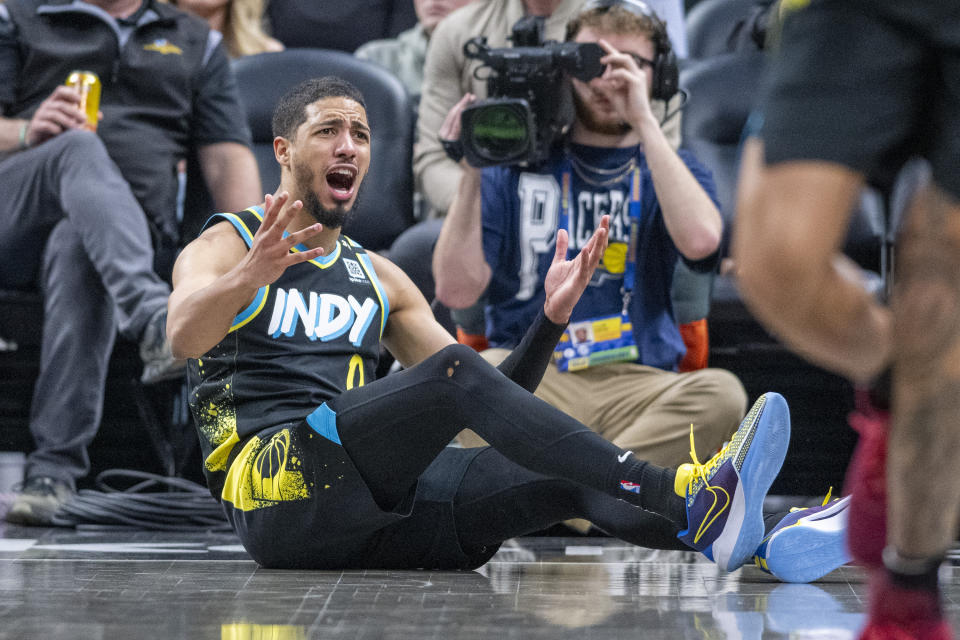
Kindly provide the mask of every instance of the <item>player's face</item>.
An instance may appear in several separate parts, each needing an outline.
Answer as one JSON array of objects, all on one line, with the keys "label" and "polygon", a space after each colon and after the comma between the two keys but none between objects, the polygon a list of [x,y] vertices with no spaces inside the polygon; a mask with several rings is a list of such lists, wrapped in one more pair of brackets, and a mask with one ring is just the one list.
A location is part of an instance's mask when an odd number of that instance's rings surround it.
[{"label": "player's face", "polygon": [[362,182],[370,164],[370,132],[364,108],[353,100],[343,97],[329,97],[308,105],[306,109],[306,119],[298,128],[295,138],[290,144],[290,162],[298,196],[303,202],[306,210],[321,223],[333,227],[341,227],[355,202]]},{"label": "player's face", "polygon": [[[601,92],[602,87],[609,86],[611,68],[608,66],[603,75],[586,83],[576,80],[572,80],[577,117],[586,129],[595,132],[616,135],[624,133],[626,126],[616,113],[611,103]],[[648,95],[652,88],[652,71],[648,65],[637,60],[637,56],[643,60],[654,60],[655,48],[651,38],[640,34],[620,34],[598,31],[588,27],[580,30],[574,40],[578,42],[596,42],[601,38],[607,41],[618,51],[634,55],[635,60],[647,76]]]}]

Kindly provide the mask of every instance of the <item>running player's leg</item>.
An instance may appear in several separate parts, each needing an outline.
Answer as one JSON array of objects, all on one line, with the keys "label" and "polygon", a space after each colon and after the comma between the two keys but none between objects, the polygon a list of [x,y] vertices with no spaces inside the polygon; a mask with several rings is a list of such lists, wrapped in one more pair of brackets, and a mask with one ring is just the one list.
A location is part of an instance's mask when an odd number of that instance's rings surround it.
[{"label": "running player's leg", "polygon": [[960,343],[960,201],[934,184],[923,190],[915,200],[898,241],[897,265],[893,301],[894,323],[893,410],[888,449],[889,533],[888,544],[904,557],[936,560],[938,564],[955,539],[960,512],[960,479],[948,473],[935,491],[924,480],[928,470],[949,469],[960,450],[960,431],[955,420],[960,408],[960,371],[957,367]]},{"label": "running player's leg", "polygon": [[933,8],[924,3],[911,3],[912,14],[926,32],[915,36],[928,53],[923,70],[930,78],[923,94],[911,96],[923,111],[915,122],[917,142],[929,163],[931,180],[914,198],[897,241],[896,268],[892,309],[894,318],[893,401],[888,454],[889,528],[888,545],[906,557],[929,558],[945,553],[955,540],[960,512],[960,477],[947,473],[933,490],[920,480],[931,471],[950,468],[960,452],[960,430],[956,418],[960,404],[960,359],[960,174],[957,170],[957,159],[960,155],[960,94],[942,89],[960,84],[960,3],[955,0]]},{"label": "running player's leg", "polygon": [[[779,59],[763,126],[767,168],[760,170],[756,142],[751,151],[754,168],[742,174],[738,217],[738,258],[767,250],[769,262],[776,261],[779,247],[760,246],[771,237],[790,236],[796,270],[822,273],[805,309],[796,302],[780,308],[781,317],[769,325],[802,353],[860,382],[880,372],[888,360],[894,361],[894,423],[888,455],[883,427],[863,433],[848,479],[854,487],[849,517],[862,528],[865,514],[884,527],[884,490],[858,491],[889,473],[890,504],[885,569],[871,573],[871,618],[862,637],[947,637],[936,597],[936,556],[955,532],[957,513],[955,480],[933,490],[918,481],[937,466],[937,455],[955,458],[958,436],[942,432],[957,378],[946,365],[955,361],[958,338],[951,314],[960,294],[956,281],[957,222],[939,223],[956,214],[960,189],[956,169],[960,124],[956,94],[942,91],[960,76],[957,3],[852,2],[809,2],[784,24]],[[932,226],[910,230],[898,248],[895,310],[892,314],[850,286],[851,298],[844,297],[835,265],[823,262],[823,251],[807,254],[809,238],[796,236],[794,227],[830,218],[860,176],[887,178],[912,153],[922,153],[932,162],[936,181],[952,194],[952,202],[929,196],[919,214]],[[792,268],[771,274],[770,285],[784,274],[775,291],[761,289],[763,260],[748,265],[745,258],[739,266],[755,272],[740,280],[746,297],[754,296],[760,315],[775,316],[777,295],[801,296],[808,277],[798,279]],[[812,233],[812,239],[836,244],[834,220]],[[782,211],[769,217],[771,235],[765,236],[753,223],[776,207]],[[787,172],[805,165],[821,172],[805,182]],[[801,332],[812,327],[830,334],[832,322],[834,343]],[[872,51],[896,51],[896,56],[877,58]],[[830,209],[809,205],[810,199],[829,202]],[[928,529],[920,512],[939,521]],[[855,550],[864,551],[859,536],[850,538]],[[776,228],[777,220],[789,219],[790,226]],[[846,276],[855,283],[857,273],[846,269]],[[790,320],[807,327],[789,327]]]},{"label": "running player's leg", "polygon": [[954,541],[960,509],[956,496],[960,495],[960,478],[953,489],[945,487],[932,491],[922,480],[926,474],[919,469],[948,469],[960,449],[960,432],[955,419],[960,411],[960,371],[957,367],[957,358],[960,353],[960,202],[933,185],[917,199],[898,242],[897,267],[893,299],[895,356],[893,373],[894,407],[888,454],[888,483],[891,514],[905,514],[891,519],[889,542],[902,551],[920,557],[942,555]]}]

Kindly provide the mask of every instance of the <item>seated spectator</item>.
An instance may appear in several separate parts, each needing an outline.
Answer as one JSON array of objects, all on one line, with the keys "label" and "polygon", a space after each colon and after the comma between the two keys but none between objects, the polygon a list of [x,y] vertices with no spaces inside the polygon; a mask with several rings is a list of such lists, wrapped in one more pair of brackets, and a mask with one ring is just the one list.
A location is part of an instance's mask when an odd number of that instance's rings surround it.
[{"label": "seated spectator", "polygon": [[[419,262],[427,262],[440,227],[439,219],[446,215],[461,174],[460,165],[448,158],[441,145],[437,133],[447,113],[466,92],[485,98],[487,94],[486,81],[474,75],[480,62],[467,60],[463,52],[465,42],[475,36],[485,37],[490,47],[509,47],[513,26],[526,15],[543,17],[543,36],[545,40],[562,40],[566,23],[580,5],[583,0],[487,0],[469,4],[451,13],[434,30],[426,56],[421,97],[418,109],[418,131],[414,151],[414,187],[419,200],[417,204],[418,218],[427,220],[397,240],[406,255],[397,250],[391,255],[414,279],[420,289],[428,295],[434,291],[434,283],[428,269],[418,266]],[[479,302],[472,308],[451,310],[450,316],[460,341],[477,349],[484,348],[482,306]]]},{"label": "seated spectator", "polygon": [[267,52],[281,51],[285,47],[280,41],[270,36],[264,29],[264,0],[216,0],[212,1],[198,0],[170,0],[172,4],[207,21],[209,26],[223,34],[223,40],[230,58],[234,58]]},{"label": "seated spectator", "polygon": [[414,7],[418,21],[415,26],[390,39],[379,39],[366,43],[357,49],[355,55],[359,58],[373,62],[387,69],[401,81],[411,97],[415,105],[419,104],[427,47],[430,37],[438,23],[452,11],[466,4],[472,0],[414,0]]},{"label": "seated spectator", "polygon": [[[183,374],[183,363],[174,362],[164,334],[169,285],[154,271],[155,261],[171,255],[179,242],[176,215],[178,162],[195,148],[218,209],[231,211],[260,196],[260,181],[221,35],[201,20],[153,0],[134,3],[111,0],[78,1],[44,13],[38,9],[44,0],[9,0],[0,6],[0,76],[8,80],[0,86],[0,190],[4,195],[4,211],[0,218],[0,287],[41,290],[44,298],[41,357],[29,424],[37,449],[28,455],[23,488],[5,518],[11,523],[49,525],[56,509],[67,500],[89,468],[87,448],[99,428],[108,362],[116,332],[139,342],[146,382]],[[89,69],[102,79],[101,118],[84,116],[82,92],[62,85],[72,70]]]},{"label": "seated spectator", "polygon": [[274,37],[278,38],[287,47],[306,47],[332,49],[353,53],[358,47],[372,40],[394,37],[417,23],[412,0],[271,0],[267,10]]},{"label": "seated spectator", "polygon": [[[557,350],[559,366],[549,368],[535,394],[622,447],[659,464],[677,464],[689,455],[691,428],[696,434],[697,456],[707,456],[729,438],[746,407],[746,394],[740,382],[729,372],[712,368],[681,374],[675,371],[685,351],[671,303],[671,283],[678,258],[697,271],[715,269],[723,229],[710,172],[686,151],[674,151],[651,108],[652,64],[667,37],[663,25],[650,10],[633,1],[607,3],[589,2],[568,26],[568,40],[600,43],[606,52],[604,74],[588,82],[571,81],[576,117],[568,135],[539,168],[493,167],[481,171],[462,162],[463,176],[437,242],[433,264],[438,299],[454,308],[469,307],[486,292],[486,334],[493,348],[482,352],[485,359],[496,362],[518,343],[524,328],[543,300],[546,270],[552,259],[559,228],[568,230],[571,252],[577,252],[603,215],[611,215],[610,244],[592,281],[572,314],[570,335]],[[460,112],[473,98],[468,94],[450,112],[439,134],[448,141],[459,137]],[[466,445],[480,444],[475,437],[460,437]]]},{"label": "seated spectator", "polygon": [[[567,22],[582,5],[583,0],[488,0],[484,2],[470,4],[452,13],[438,26],[433,34],[425,63],[423,88],[418,115],[418,134],[414,155],[414,181],[416,191],[422,195],[422,218],[442,218],[449,209],[461,175],[460,166],[446,155],[437,134],[447,113],[466,92],[481,98],[487,97],[486,80],[476,74],[480,61],[466,59],[462,49],[466,41],[475,36],[485,36],[490,47],[509,47],[513,26],[524,16],[540,16],[544,17],[543,40],[562,40]],[[452,310],[451,315],[461,341],[477,348],[485,347],[482,309],[475,307]],[[664,120],[665,133],[675,148],[680,141],[679,95],[668,105],[656,99],[653,104],[654,113]],[[422,289],[433,289],[431,282]]]},{"label": "seated spectator", "polygon": [[[355,54],[358,58],[370,61],[384,67],[399,79],[409,94],[415,113],[419,103],[423,78],[424,65],[429,38],[437,24],[452,11],[466,4],[472,0],[413,0],[418,22],[415,26],[399,34],[396,38],[374,40],[358,48]],[[414,212],[416,220],[423,219],[426,214],[423,194],[417,189],[414,194]],[[432,290],[419,279],[418,286]],[[428,264],[429,259],[415,260]],[[424,263],[423,268],[429,269],[429,265]]]}]

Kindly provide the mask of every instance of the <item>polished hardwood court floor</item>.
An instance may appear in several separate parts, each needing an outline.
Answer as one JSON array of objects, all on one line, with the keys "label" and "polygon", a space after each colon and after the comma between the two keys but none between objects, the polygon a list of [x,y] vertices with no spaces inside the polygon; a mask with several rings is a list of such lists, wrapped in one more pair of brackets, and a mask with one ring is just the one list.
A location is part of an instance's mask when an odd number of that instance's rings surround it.
[{"label": "polished hardwood court floor", "polygon": [[[687,638],[758,640],[772,638],[855,638],[865,618],[866,586],[863,570],[846,565],[814,584],[782,584],[752,565],[725,574],[697,553],[648,551],[608,538],[523,537],[508,542],[487,565],[473,572],[387,571],[281,571],[260,569],[244,552],[233,535],[224,533],[174,533],[17,527],[0,523],[0,639],[79,639],[304,640],[308,638],[391,639],[508,638],[517,640]],[[960,573],[956,558],[945,570],[947,612],[957,629],[960,621]]]}]

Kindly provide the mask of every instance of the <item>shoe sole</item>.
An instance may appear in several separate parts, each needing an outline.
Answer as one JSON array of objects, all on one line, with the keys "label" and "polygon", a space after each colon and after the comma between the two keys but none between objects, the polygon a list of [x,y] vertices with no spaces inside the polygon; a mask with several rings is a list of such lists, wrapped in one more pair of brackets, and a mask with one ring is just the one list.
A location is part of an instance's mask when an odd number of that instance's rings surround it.
[{"label": "shoe sole", "polygon": [[731,511],[723,531],[710,547],[711,555],[720,567],[727,571],[734,571],[752,558],[764,538],[763,501],[769,489],[780,470],[789,445],[790,433],[789,409],[785,400],[780,394],[770,392],[764,395],[765,403],[754,419],[752,438],[744,441],[748,448],[739,476],[739,481],[731,506]]},{"label": "shoe sole", "polygon": [[852,561],[845,542],[850,500],[845,498],[829,508],[799,520],[795,524],[785,527],[773,535],[767,543],[766,564],[769,572],[782,581],[794,583],[809,583]]},{"label": "shoe sole", "polygon": [[15,503],[4,516],[4,519],[7,523],[27,526],[52,526],[52,522],[56,509],[48,506],[40,506],[33,504]]}]

